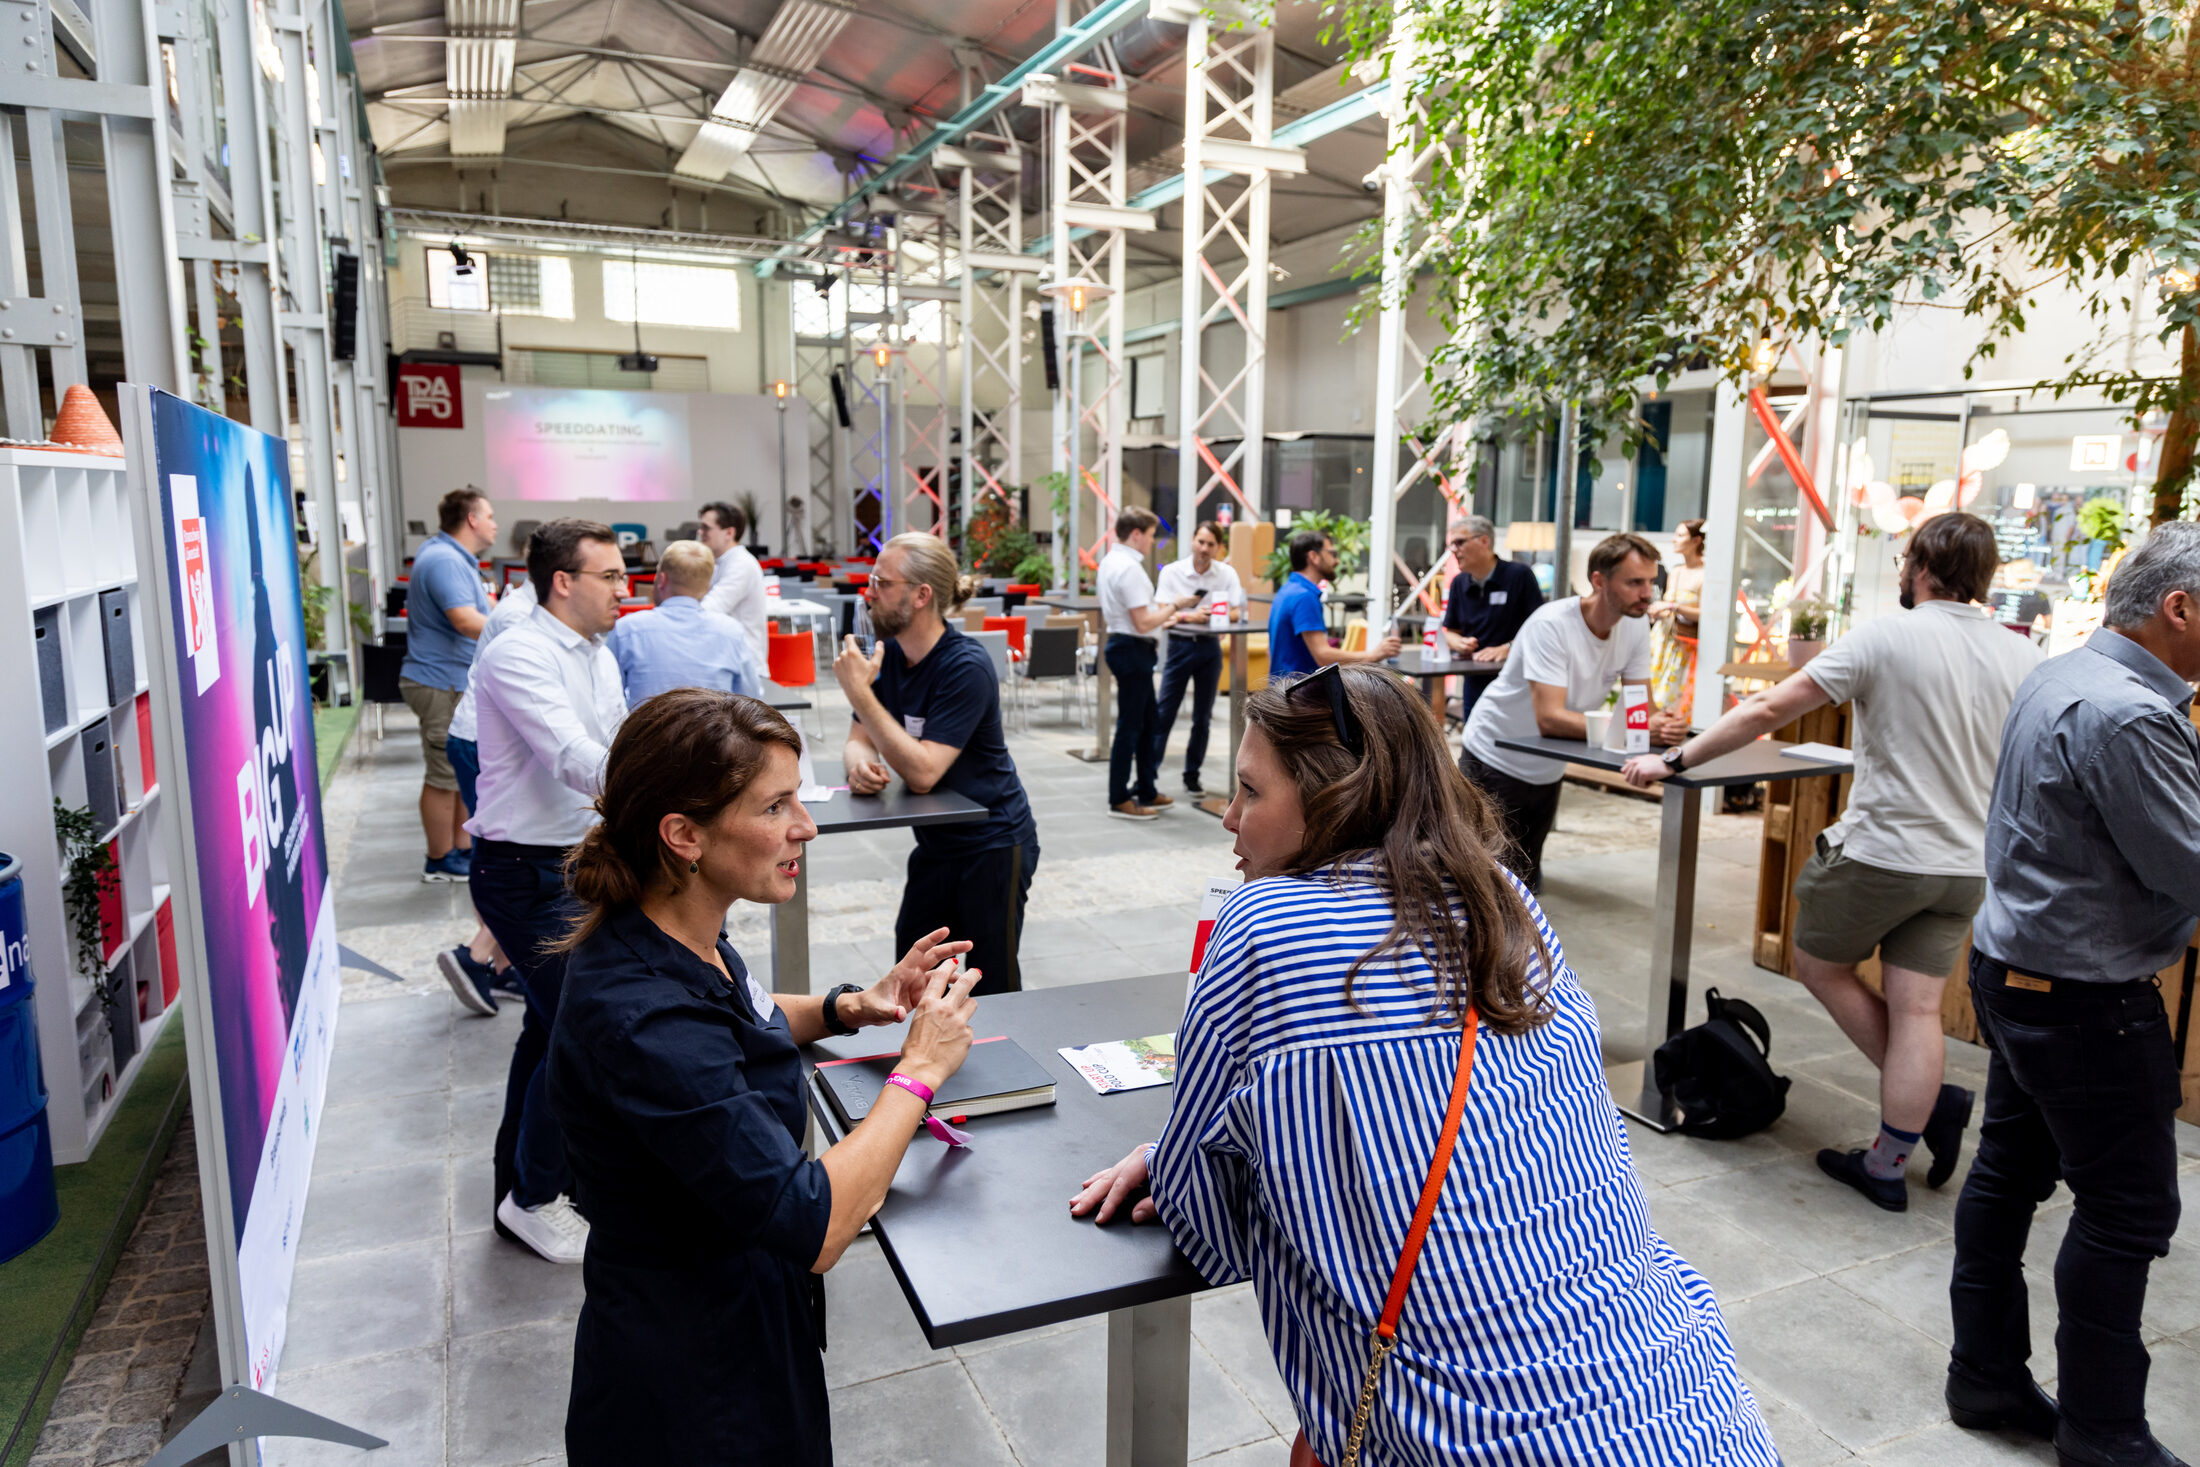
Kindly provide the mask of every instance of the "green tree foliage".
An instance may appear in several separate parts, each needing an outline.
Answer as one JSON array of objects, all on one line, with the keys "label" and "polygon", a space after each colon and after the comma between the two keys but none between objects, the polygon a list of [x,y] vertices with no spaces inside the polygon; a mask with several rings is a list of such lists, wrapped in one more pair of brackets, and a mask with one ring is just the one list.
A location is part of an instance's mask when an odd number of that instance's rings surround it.
[{"label": "green tree foliage", "polygon": [[[1817,337],[1836,345],[1915,306],[1974,323],[1980,337],[1965,374],[2026,326],[2042,291],[2061,284],[2081,293],[2097,331],[2071,344],[2059,389],[2094,388],[2133,412],[2171,414],[2158,470],[2156,518],[2174,516],[2192,474],[2200,385],[2200,7],[2191,0],[1696,0],[1332,0],[1332,18],[1358,58],[1385,57],[1394,17],[1410,17],[1423,61],[1407,83],[1441,148],[1423,197],[1451,342],[1432,365],[1440,403],[1452,409],[1577,400],[1591,430],[1633,430],[1635,391],[1701,358],[1741,381],[1761,343]],[[2124,367],[2122,316],[2142,293],[2162,304],[2152,324],[2180,358],[2180,375],[2148,382]]]}]

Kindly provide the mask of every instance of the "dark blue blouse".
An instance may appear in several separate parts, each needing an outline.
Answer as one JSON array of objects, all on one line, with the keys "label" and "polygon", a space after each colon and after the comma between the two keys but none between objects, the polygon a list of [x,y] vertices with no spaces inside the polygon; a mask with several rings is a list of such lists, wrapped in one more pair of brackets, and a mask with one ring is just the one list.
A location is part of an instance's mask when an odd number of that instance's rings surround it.
[{"label": "dark blue blouse", "polygon": [[570,1464],[830,1464],[831,1450],[823,1368],[823,1290],[811,1267],[823,1247],[830,1210],[830,1184],[821,1165],[805,1156],[802,1058],[777,1007],[756,1015],[740,958],[722,937],[718,949],[733,984],[632,907],[618,909],[571,955],[548,1061],[548,1097],[565,1135],[579,1206],[591,1223],[566,1434]]}]

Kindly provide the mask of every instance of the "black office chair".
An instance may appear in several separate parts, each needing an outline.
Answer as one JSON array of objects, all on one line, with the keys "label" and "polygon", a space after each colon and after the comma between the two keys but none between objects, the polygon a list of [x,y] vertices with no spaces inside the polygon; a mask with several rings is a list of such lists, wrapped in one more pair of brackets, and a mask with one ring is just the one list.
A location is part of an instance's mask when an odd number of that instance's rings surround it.
[{"label": "black office chair", "polygon": [[1063,687],[1065,723],[1070,715],[1070,700],[1079,676],[1079,657],[1081,630],[1075,627],[1048,628],[1034,625],[1027,629],[1026,657],[1020,665],[1025,681],[1032,683],[1043,680],[1058,680]]},{"label": "black office chair", "polygon": [[402,633],[389,633],[378,643],[361,643],[363,714],[370,715],[372,736],[378,740],[384,735],[384,706],[403,703],[404,699],[399,686],[400,672],[408,650],[408,638]]}]

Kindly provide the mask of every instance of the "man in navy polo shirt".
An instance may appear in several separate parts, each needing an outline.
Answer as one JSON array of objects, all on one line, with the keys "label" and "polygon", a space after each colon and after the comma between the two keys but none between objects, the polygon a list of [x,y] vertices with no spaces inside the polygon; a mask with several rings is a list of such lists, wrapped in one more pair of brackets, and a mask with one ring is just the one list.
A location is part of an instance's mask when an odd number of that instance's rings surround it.
[{"label": "man in navy polo shirt", "polygon": [[424,544],[413,558],[406,599],[407,653],[400,670],[399,690],[419,721],[426,768],[419,807],[427,846],[422,881],[460,881],[470,876],[470,842],[463,825],[471,813],[462,806],[457,775],[448,757],[447,739],[452,717],[468,685],[469,670],[490,608],[477,558],[493,544],[498,527],[491,502],[477,488],[466,486],[448,492],[439,503],[439,533]]},{"label": "man in navy polo shirt", "polygon": [[[1447,648],[1456,656],[1470,656],[1478,662],[1503,662],[1515,635],[1545,600],[1531,566],[1498,558],[1494,550],[1495,526],[1485,515],[1469,515],[1452,526],[1447,540],[1457,572],[1447,594],[1443,625]],[[1463,678],[1462,718],[1470,712],[1491,678]]]},{"label": "man in navy polo shirt", "polygon": [[1306,674],[1325,664],[1378,662],[1397,655],[1401,642],[1394,630],[1365,651],[1349,652],[1330,644],[1319,581],[1335,576],[1340,559],[1331,538],[1318,532],[1301,530],[1289,542],[1291,574],[1272,604],[1269,623],[1270,679]]},{"label": "man in navy polo shirt", "polygon": [[868,655],[850,637],[833,668],[855,718],[842,753],[850,792],[876,794],[898,773],[913,793],[949,789],[987,808],[985,820],[917,828],[896,924],[895,949],[903,952],[940,927],[973,945],[966,962],[982,974],[976,994],[1018,991],[1021,986],[1018,952],[1026,900],[1039,856],[1034,817],[1005,740],[995,666],[984,648],[945,620],[975,589],[943,542],[928,533],[896,535],[881,551],[870,581],[870,617],[880,642]]}]

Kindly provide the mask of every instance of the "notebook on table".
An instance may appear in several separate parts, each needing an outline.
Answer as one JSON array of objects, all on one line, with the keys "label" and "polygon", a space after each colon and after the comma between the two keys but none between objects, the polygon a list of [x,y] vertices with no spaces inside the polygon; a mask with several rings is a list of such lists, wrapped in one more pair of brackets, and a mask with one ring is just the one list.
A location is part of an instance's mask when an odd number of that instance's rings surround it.
[{"label": "notebook on table", "polygon": [[[962,1067],[939,1088],[928,1111],[946,1121],[1055,1104],[1055,1085],[1048,1072],[1012,1039],[1000,1036],[975,1040]],[[844,1127],[851,1129],[867,1116],[902,1057],[898,1052],[821,1062],[816,1066],[830,1104]]]}]

